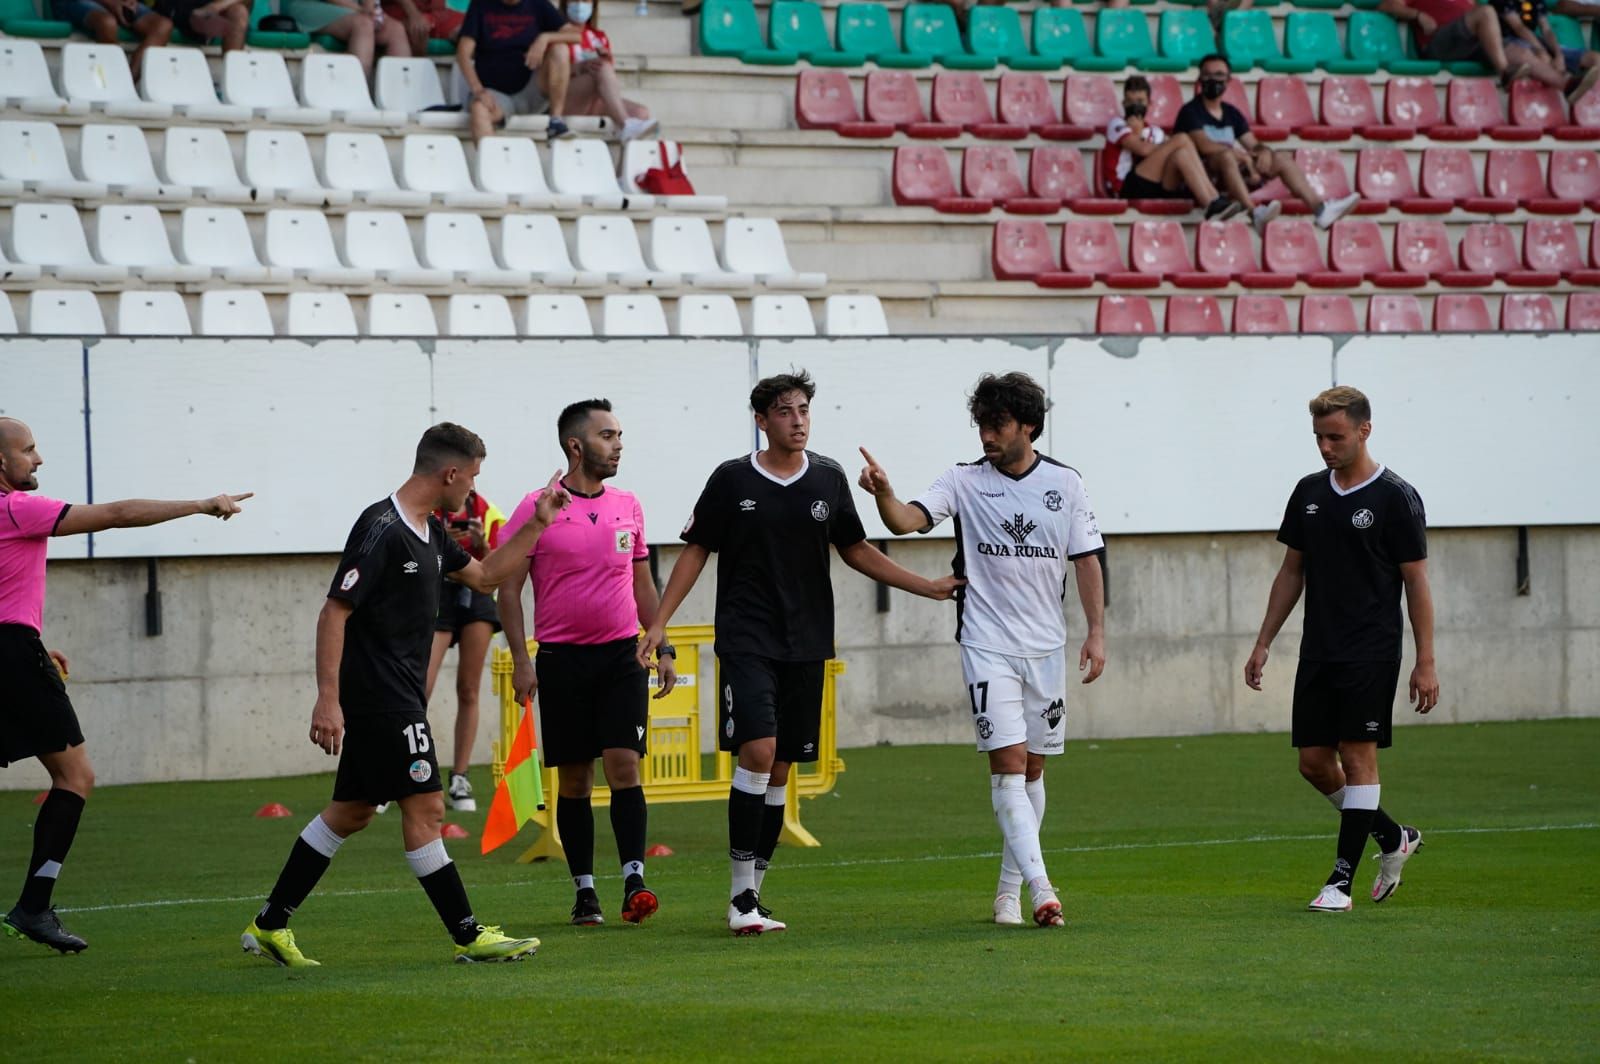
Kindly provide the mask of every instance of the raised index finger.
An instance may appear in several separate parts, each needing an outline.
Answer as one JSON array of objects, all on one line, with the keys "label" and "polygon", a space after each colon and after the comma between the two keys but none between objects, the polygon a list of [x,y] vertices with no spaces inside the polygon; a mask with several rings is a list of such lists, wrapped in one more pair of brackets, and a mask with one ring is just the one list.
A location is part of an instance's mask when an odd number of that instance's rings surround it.
[{"label": "raised index finger", "polygon": [[858,448],[864,459],[868,462],[870,466],[876,467],[880,464],[876,460],[867,450],[864,446]]},{"label": "raised index finger", "polygon": [[255,492],[246,492],[241,494],[230,495],[229,498],[236,503],[252,498]]}]

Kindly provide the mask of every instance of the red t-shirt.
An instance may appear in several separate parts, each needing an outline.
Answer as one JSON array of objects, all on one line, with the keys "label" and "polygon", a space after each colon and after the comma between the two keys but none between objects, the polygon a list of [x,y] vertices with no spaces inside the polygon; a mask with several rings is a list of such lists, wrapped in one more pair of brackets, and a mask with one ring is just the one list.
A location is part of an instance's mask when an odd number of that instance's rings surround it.
[{"label": "red t-shirt", "polygon": [[[470,537],[466,532],[454,527],[453,522],[477,519],[482,523],[485,541],[489,552],[498,547],[506,519],[503,513],[477,492],[473,491],[469,495],[462,511],[449,515],[440,510],[434,511],[434,515],[443,523],[450,534],[464,550],[473,554]],[[486,554],[474,555],[480,562]]]},{"label": "red t-shirt", "polygon": [[[1474,0],[1406,0],[1407,6],[1432,18],[1440,29],[1469,13],[1476,5]],[[1419,54],[1423,52],[1431,41],[1433,34],[1423,34],[1419,24],[1413,22],[1412,26]]]}]

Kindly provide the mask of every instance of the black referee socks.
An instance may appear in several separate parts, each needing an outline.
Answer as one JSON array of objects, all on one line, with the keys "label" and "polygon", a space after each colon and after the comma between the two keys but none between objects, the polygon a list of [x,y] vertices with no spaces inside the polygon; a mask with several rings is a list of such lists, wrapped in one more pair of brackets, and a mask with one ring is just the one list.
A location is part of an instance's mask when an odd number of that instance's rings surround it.
[{"label": "black referee socks", "polygon": [[34,827],[34,844],[28,867],[29,871],[17,905],[25,913],[38,913],[50,908],[53,889],[62,866],[74,839],[85,803],[84,798],[74,792],[54,787],[39,808]]}]

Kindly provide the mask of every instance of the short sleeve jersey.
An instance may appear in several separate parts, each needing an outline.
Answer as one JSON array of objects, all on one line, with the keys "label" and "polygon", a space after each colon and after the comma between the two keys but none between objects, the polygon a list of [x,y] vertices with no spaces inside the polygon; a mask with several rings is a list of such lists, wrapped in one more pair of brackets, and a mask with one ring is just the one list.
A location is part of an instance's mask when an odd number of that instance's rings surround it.
[{"label": "short sleeve jersey", "polygon": [[[633,580],[633,563],[649,558],[641,506],[634,494],[607,486],[596,496],[585,496],[568,488],[572,501],[543,532],[528,557],[534,599],[535,637],[539,642],[593,645],[636,636],[639,627]],[[532,517],[544,489],[528,494],[514,511],[505,533],[508,539]]]},{"label": "short sleeve jersey", "polygon": [[0,494],[0,623],[25,625],[37,632],[42,631],[42,612],[45,595],[48,540],[54,533],[70,508],[66,502],[19,491]]},{"label": "short sleeve jersey", "polygon": [[458,36],[474,39],[474,66],[480,80],[487,88],[510,95],[521,92],[528,85],[533,73],[526,65],[525,53],[541,33],[561,31],[567,24],[567,19],[547,0],[519,0],[511,5],[499,0],[471,0]]},{"label": "short sleeve jersey", "polygon": [[1303,477],[1291,494],[1277,538],[1287,546],[1303,553],[1306,594],[1301,660],[1335,662],[1398,661],[1402,655],[1401,564],[1422,560],[1427,556],[1425,510],[1419,493],[1398,475],[1380,466],[1373,478],[1347,491],[1338,487],[1330,470]]},{"label": "short sleeve jersey", "polygon": [[1222,112],[1220,117],[1215,117],[1208,111],[1202,98],[1195,97],[1183,105],[1179,112],[1175,125],[1175,131],[1186,133],[1198,130],[1218,144],[1235,144],[1250,131],[1249,123],[1243,114],[1232,105],[1226,102],[1221,103]]},{"label": "short sleeve jersey", "polygon": [[1070,562],[1104,551],[1104,542],[1078,471],[1041,454],[1027,472],[1017,475],[1004,472],[986,460],[951,467],[911,503],[927,516],[930,529],[952,516],[955,520],[956,546],[953,573],[968,583],[957,591],[957,641],[963,645],[1021,657],[1043,657],[1058,653],[1067,641],[1063,604]]},{"label": "short sleeve jersey", "polygon": [[718,554],[715,618],[717,655],[751,655],[778,661],[815,661],[834,657],[834,604],[830,573],[830,545],[843,549],[865,540],[865,532],[854,504],[847,475],[835,461],[808,451],[801,471],[783,480],[761,467],[754,454],[725,462],[712,472],[681,538]]},{"label": "short sleeve jersey", "polygon": [[[1105,133],[1105,146],[1102,152],[1102,177],[1108,193],[1113,196],[1119,193],[1122,185],[1138,160],[1134,154],[1123,149],[1120,144],[1132,131],[1125,118],[1119,115],[1111,120]],[[1148,124],[1142,129],[1141,140],[1156,145],[1165,143],[1166,133],[1158,127]]]},{"label": "short sleeve jersey", "polygon": [[340,702],[346,717],[363,714],[426,710],[425,679],[439,604],[442,576],[465,567],[472,560],[431,514],[422,534],[406,523],[393,496],[366,508],[353,526],[327,596],[349,602],[354,608],[347,622],[340,671]]}]

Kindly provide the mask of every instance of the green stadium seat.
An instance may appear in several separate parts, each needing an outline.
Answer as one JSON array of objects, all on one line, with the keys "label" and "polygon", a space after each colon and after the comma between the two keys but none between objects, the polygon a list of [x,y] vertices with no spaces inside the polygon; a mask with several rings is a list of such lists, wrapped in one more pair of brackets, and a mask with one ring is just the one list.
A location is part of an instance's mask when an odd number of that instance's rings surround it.
[{"label": "green stadium seat", "polygon": [[705,0],[700,17],[700,51],[705,55],[738,57],[747,63],[762,65],[790,65],[799,61],[798,53],[769,49],[762,38],[759,22],[751,0]]},{"label": "green stadium seat", "polygon": [[1588,47],[1584,42],[1582,28],[1576,20],[1568,16],[1552,14],[1548,16],[1559,43],[1566,48],[1574,48],[1587,51]]},{"label": "green stadium seat", "polygon": [[1459,77],[1488,77],[1494,74],[1491,68],[1483,64],[1473,61],[1462,61],[1445,64],[1445,68],[1451,75]]},{"label": "green stadium seat", "polygon": [[[1032,13],[1031,36],[1035,54],[1063,62],[1078,69],[1096,69],[1082,65],[1086,61],[1097,61],[1081,13],[1075,10],[1058,8],[1039,8]],[[1114,67],[1102,67],[1098,69],[1122,69],[1119,63]]]},{"label": "green stadium seat", "polygon": [[829,38],[820,6],[807,0],[775,0],[769,12],[769,37],[772,50],[794,52],[815,66],[858,67],[865,63],[865,54],[835,51]]},{"label": "green stadium seat", "polygon": [[456,51],[456,43],[450,40],[435,38],[430,38],[427,43],[426,56],[445,56],[454,55]]},{"label": "green stadium seat", "polygon": [[1235,71],[1242,72],[1258,65],[1271,73],[1305,73],[1314,70],[1317,64],[1313,61],[1285,58],[1277,43],[1271,15],[1262,9],[1228,11],[1224,17],[1223,49]]},{"label": "green stadium seat", "polygon": [[1296,11],[1289,14],[1285,33],[1286,51],[1292,60],[1311,60],[1330,73],[1366,76],[1375,73],[1378,68],[1375,62],[1347,58],[1340,43],[1338,28],[1331,14],[1323,11],[1311,12]]},{"label": "green stadium seat", "polygon": [[903,69],[923,68],[931,65],[932,60],[925,56],[908,54],[902,50],[894,34],[888,11],[884,4],[875,2],[840,3],[836,19],[836,39],[839,52],[865,54],[880,67]]},{"label": "green stadium seat", "polygon": [[68,38],[72,33],[72,25],[68,22],[42,18],[34,0],[0,0],[0,28],[9,36],[45,39]]},{"label": "green stadium seat", "polygon": [[1180,60],[1167,59],[1157,56],[1146,17],[1142,12],[1128,9],[1107,9],[1099,10],[1096,20],[1096,49],[1100,56],[1145,70],[1156,71],[1179,71],[1187,68],[1188,64]]},{"label": "green stadium seat", "polygon": [[[310,47],[311,40],[309,34],[298,32],[264,31],[253,28],[246,36],[247,45],[251,47],[285,50],[304,50]],[[277,14],[273,0],[254,0],[251,14],[250,23],[252,27],[258,27],[262,19]]]},{"label": "green stadium seat", "polygon": [[967,70],[986,70],[995,68],[996,62],[993,57],[973,55],[964,46],[953,8],[944,4],[910,3],[902,11],[902,34],[904,49],[908,54],[925,56],[950,69]]},{"label": "green stadium seat", "polygon": [[1162,14],[1160,24],[1160,50],[1163,55],[1193,65],[1206,55],[1216,51],[1215,36],[1207,13],[1199,10],[1189,11],[1169,9]]},{"label": "green stadium seat", "polygon": [[1343,6],[1344,0],[1293,0],[1293,4],[1296,8],[1314,10],[1336,10]]},{"label": "green stadium seat", "polygon": [[1013,69],[1033,71],[1047,71],[1060,69],[1061,59],[1037,55],[1029,51],[1023,36],[1020,19],[1016,11],[1010,7],[980,6],[972,9],[969,17],[968,38],[972,52],[976,55],[990,57],[1004,62]]},{"label": "green stadium seat", "polygon": [[1378,11],[1357,11],[1352,13],[1346,25],[1351,58],[1376,63],[1391,74],[1411,76],[1431,76],[1442,70],[1442,64],[1436,61],[1410,58],[1407,53],[1407,43],[1398,24],[1388,15]]}]

